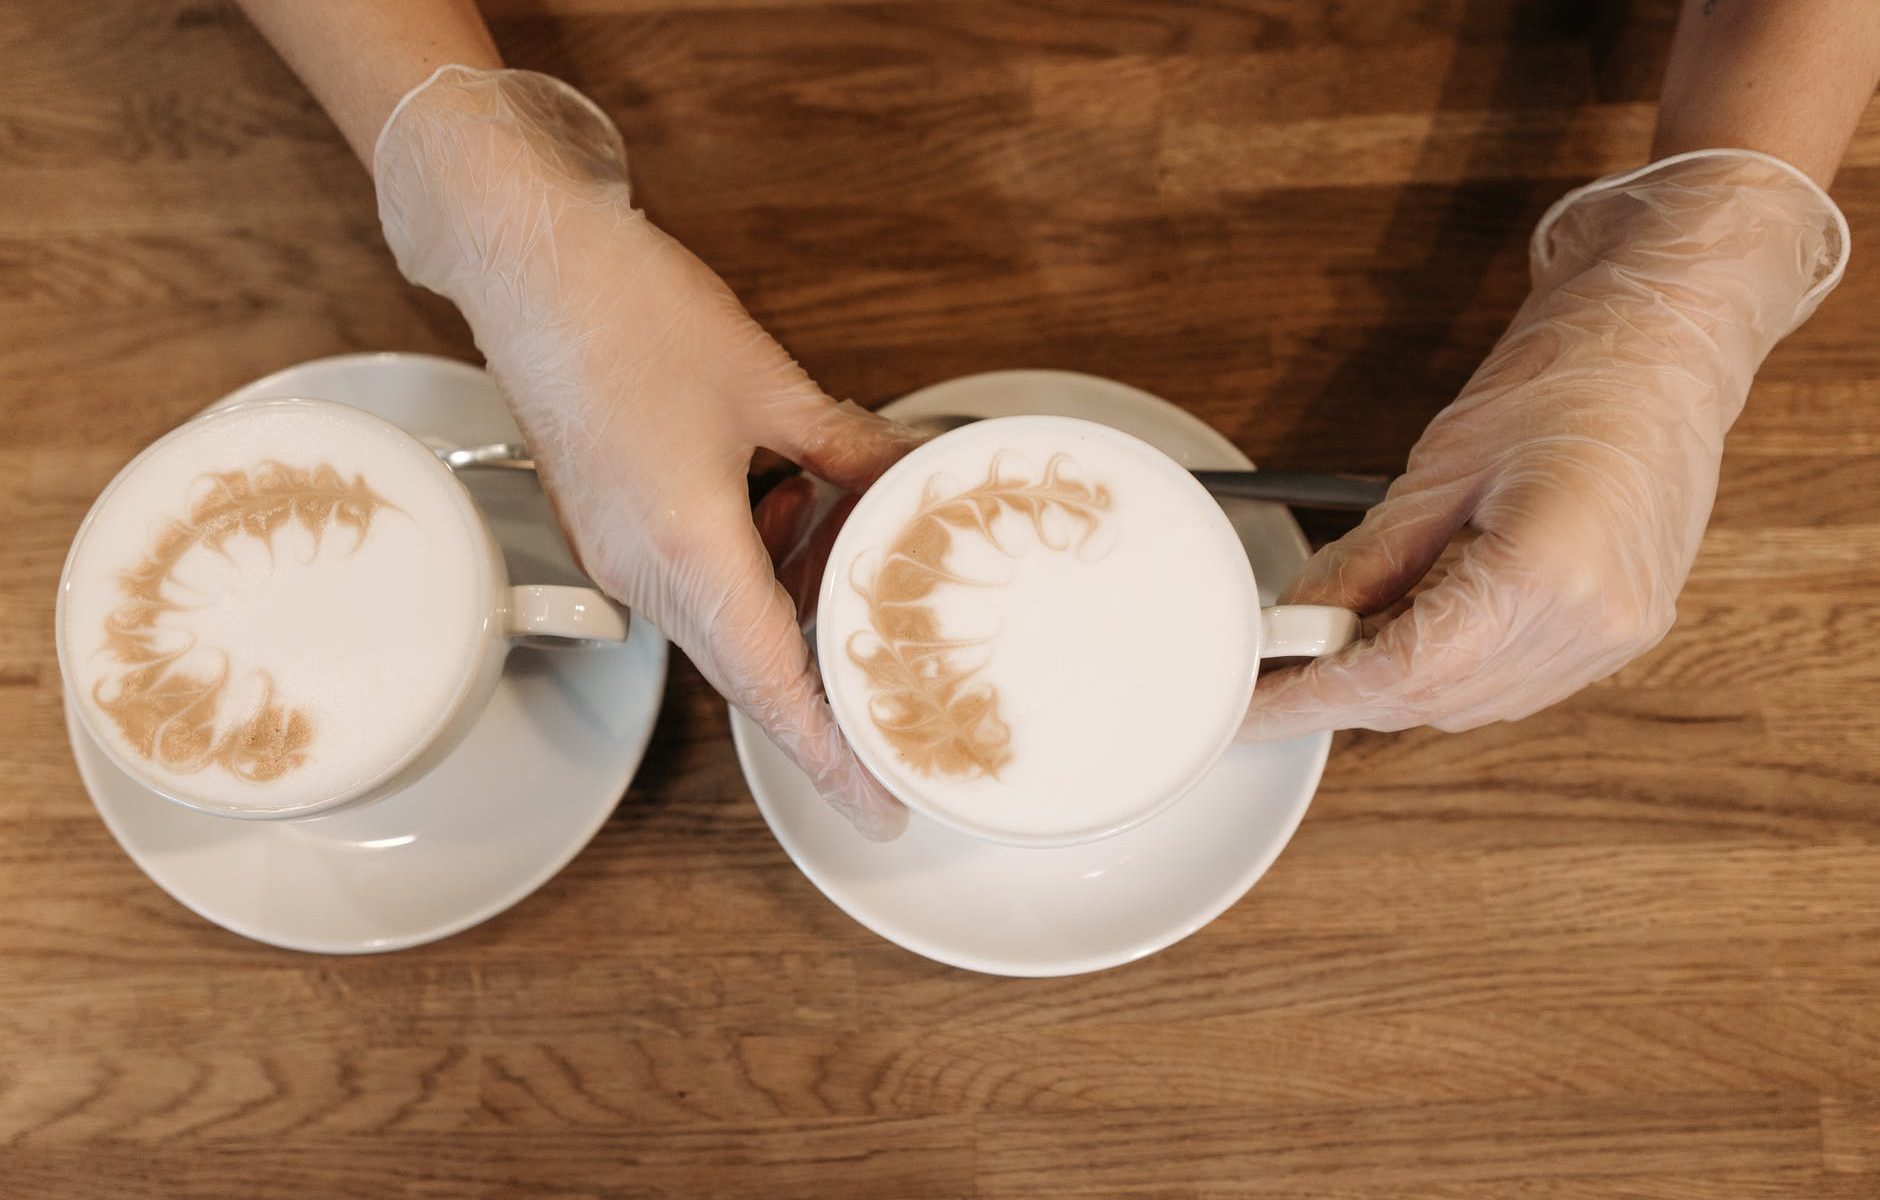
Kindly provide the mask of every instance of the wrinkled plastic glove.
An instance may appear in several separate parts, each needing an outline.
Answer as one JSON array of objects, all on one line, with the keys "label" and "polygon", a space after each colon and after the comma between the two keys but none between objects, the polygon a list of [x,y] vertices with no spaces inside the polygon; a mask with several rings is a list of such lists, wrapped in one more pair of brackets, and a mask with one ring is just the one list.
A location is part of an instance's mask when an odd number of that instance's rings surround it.
[{"label": "wrinkled plastic glove", "polygon": [[[1675,600],[1692,566],[1717,488],[1723,443],[1766,352],[1803,321],[1840,278],[1847,248],[1846,221],[1820,188],[1780,160],[1745,151],[1705,151],[1671,158],[1572,192],[1545,214],[1530,243],[1532,291],[1507,331],[1453,404],[1435,418],[1410,454],[1407,471],[1355,531],[1317,553],[1284,600],[1344,606],[1385,619],[1376,634],[1338,654],[1262,678],[1241,735],[1258,741],[1341,727],[1395,730],[1426,724],[1453,731],[1524,717],[1619,669],[1658,643],[1673,623]],[[1440,580],[1401,603],[1465,526],[1475,534]]]},{"label": "wrinkled plastic glove", "polygon": [[529,72],[452,67],[443,68],[403,99],[380,133],[373,164],[383,231],[406,278],[447,296],[463,312],[526,437],[547,493],[584,570],[612,596],[649,619],[688,654],[710,683],[758,723],[865,836],[888,839],[904,827],[906,813],[857,762],[834,722],[791,606],[753,524],[746,479],[754,447],[768,448],[842,488],[862,488],[916,442],[914,434],[851,405],[838,405],[759,327],[715,274],[632,206],[622,137],[595,105],[559,80]]}]

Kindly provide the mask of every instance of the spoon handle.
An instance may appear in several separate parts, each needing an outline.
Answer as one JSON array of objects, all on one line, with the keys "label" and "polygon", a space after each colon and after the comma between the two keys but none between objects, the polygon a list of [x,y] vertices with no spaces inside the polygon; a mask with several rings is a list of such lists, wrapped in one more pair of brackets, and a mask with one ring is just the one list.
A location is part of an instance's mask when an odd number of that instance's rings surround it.
[{"label": "spoon handle", "polygon": [[1227,498],[1277,501],[1294,507],[1332,511],[1364,512],[1382,501],[1391,482],[1389,476],[1321,473],[1284,470],[1195,470],[1194,476],[1216,499]]},{"label": "spoon handle", "polygon": [[[1382,500],[1391,480],[1386,476],[1317,473],[1282,470],[1197,470],[1193,474],[1215,497],[1273,501],[1305,509],[1363,512]],[[435,452],[453,470],[485,469],[531,471],[535,466],[524,445],[500,443],[473,447],[438,447]]]},{"label": "spoon handle", "polygon": [[[1247,499],[1280,502],[1296,508],[1332,511],[1364,512],[1382,501],[1392,479],[1388,476],[1320,473],[1280,470],[1227,470],[1196,470],[1192,473],[1216,499]],[[910,423],[938,434],[957,430],[982,418],[957,414],[924,416]]]},{"label": "spoon handle", "polygon": [[433,447],[436,454],[451,470],[484,469],[534,471],[535,465],[525,446],[512,442],[468,447]]}]

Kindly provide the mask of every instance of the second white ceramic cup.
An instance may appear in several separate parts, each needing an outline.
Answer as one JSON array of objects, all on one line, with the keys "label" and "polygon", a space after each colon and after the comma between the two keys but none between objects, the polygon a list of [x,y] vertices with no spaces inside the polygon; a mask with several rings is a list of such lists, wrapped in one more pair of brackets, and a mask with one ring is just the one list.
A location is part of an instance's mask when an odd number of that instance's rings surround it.
[{"label": "second white ceramic cup", "polygon": [[[834,543],[818,596],[817,650],[833,712],[860,759],[895,797],[922,815],[971,836],[1005,845],[1045,848],[1082,844],[1113,836],[1148,821],[1179,801],[1232,744],[1239,717],[1251,700],[1262,660],[1336,653],[1358,637],[1359,618],[1343,608],[1309,605],[1259,606],[1257,586],[1231,523],[1212,496],[1179,464],[1146,443],[1107,426],[1067,417],[1025,415],[979,421],[922,445],[894,466],[862,496]],[[1214,552],[1232,555],[1247,572],[1236,594],[1246,597],[1240,619],[1258,633],[1244,642],[1249,651],[1234,667],[1243,683],[1229,711],[1194,713],[1196,723],[1221,730],[1218,737],[1163,774],[1182,781],[1159,792],[1140,796],[1122,817],[1108,816],[1096,823],[1036,833],[962,815],[924,792],[916,775],[894,762],[894,752],[872,735],[869,690],[847,671],[827,669],[844,653],[848,632],[826,617],[836,608],[836,589],[847,585],[857,556],[867,553],[871,513],[892,511],[919,493],[939,461],[952,461],[958,439],[970,437],[992,445],[1003,439],[1032,446],[1055,439],[1065,445],[1092,440],[1125,444],[1138,469],[1166,475],[1164,492],[1185,497],[1180,520],[1208,530]],[[1167,752],[1146,745],[1130,753]]]},{"label": "second white ceramic cup", "polygon": [[[396,793],[441,761],[464,739],[494,692],[510,649],[518,645],[592,647],[623,642],[628,634],[629,614],[595,589],[572,586],[513,584],[492,530],[468,490],[430,449],[390,422],[350,406],[317,399],[269,399],[241,403],[208,411],[167,434],[135,457],[102,492],[76,534],[62,573],[57,609],[58,653],[66,690],[91,737],[123,772],[164,798],[193,809],[231,818],[273,820],[303,819],[365,805]],[[418,451],[401,456],[418,482],[438,495],[481,535],[473,539],[475,589],[451,600],[473,608],[474,635],[450,669],[457,680],[447,702],[437,707],[405,746],[385,756],[343,790],[288,807],[222,804],[191,791],[186,782],[151,772],[75,683],[78,651],[68,645],[67,617],[74,581],[74,567],[101,512],[152,457],[175,442],[201,436],[257,410],[282,406],[323,413],[339,428],[356,431],[359,437],[406,444]]]}]

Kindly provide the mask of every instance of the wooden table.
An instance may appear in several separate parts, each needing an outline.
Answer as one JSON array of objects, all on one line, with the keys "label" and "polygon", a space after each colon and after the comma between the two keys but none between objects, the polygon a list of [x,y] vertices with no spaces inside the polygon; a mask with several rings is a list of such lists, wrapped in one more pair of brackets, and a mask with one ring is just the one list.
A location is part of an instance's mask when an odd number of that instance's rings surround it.
[{"label": "wooden table", "polygon": [[[1879,270],[1880,121],[1869,122],[1836,189],[1861,246],[1839,295],[1771,358],[1733,438],[1712,528],[1665,645],[1621,674],[1531,721],[1464,734],[1341,735],[1314,808],[1281,862],[1245,901],[1199,935],[1148,961],[1092,977],[1024,982],[968,975],[907,954],[851,923],[793,869],[758,818],[731,754],[723,705],[680,666],[651,756],[615,819],[566,873],[508,914],[436,946],[382,957],[322,959],[257,946],[196,919],[143,878],[94,816],[68,753],[49,628],[64,547],[92,496],[135,450],[229,387],[291,362],[361,348],[475,354],[454,312],[400,280],[380,242],[369,183],[306,95],[227,5],[181,0],[0,2],[0,834],[0,1196],[39,1198],[1320,1196],[1347,1199],[1880,1196],[1880,516]],[[1185,405],[1271,465],[1388,470],[1465,377],[1524,291],[1523,237],[1545,204],[1575,182],[1641,161],[1673,5],[1384,0],[821,3],[810,0],[505,0],[490,7],[511,60],[572,78],[621,122],[651,212],[718,269],[833,393],[874,403],[946,376],[1026,364],[1119,376]]]}]

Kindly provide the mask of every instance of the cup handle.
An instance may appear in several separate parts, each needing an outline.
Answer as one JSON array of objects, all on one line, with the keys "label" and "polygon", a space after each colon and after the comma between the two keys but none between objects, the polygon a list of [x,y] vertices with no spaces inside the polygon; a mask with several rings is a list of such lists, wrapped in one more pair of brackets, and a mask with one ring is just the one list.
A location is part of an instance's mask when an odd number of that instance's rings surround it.
[{"label": "cup handle", "polygon": [[555,585],[516,585],[509,588],[509,602],[505,614],[505,633],[513,642],[540,647],[558,647],[621,642],[628,636],[629,613],[592,588]]},{"label": "cup handle", "polygon": [[1318,657],[1334,653],[1356,640],[1359,632],[1359,619],[1357,613],[1339,607],[1318,605],[1281,605],[1263,608],[1261,614],[1261,660],[1283,657]]}]

